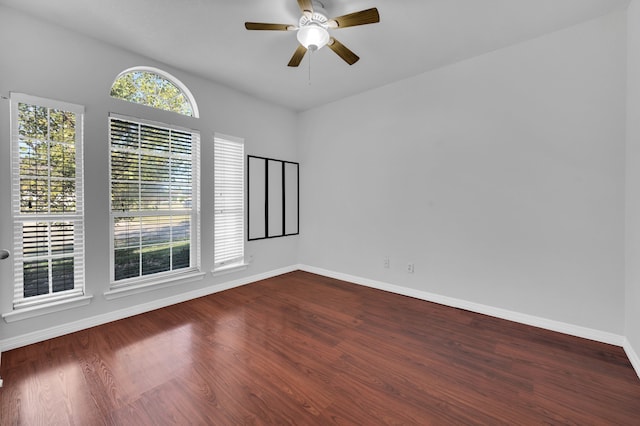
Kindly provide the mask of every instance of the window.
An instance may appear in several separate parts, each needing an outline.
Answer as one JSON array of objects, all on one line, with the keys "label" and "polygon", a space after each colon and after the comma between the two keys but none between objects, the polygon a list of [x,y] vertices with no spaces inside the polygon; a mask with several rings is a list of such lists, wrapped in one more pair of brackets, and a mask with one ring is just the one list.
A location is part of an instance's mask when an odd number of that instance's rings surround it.
[{"label": "window", "polygon": [[11,94],[12,157],[12,211],[14,234],[15,273],[14,286],[14,309],[44,305],[84,295],[84,228],[83,205],[83,122],[84,110],[82,106],[19,94]]},{"label": "window", "polygon": [[200,176],[199,169],[200,143],[199,132],[111,114],[110,119],[110,172],[111,200],[112,288],[132,285],[141,282],[145,278],[156,279],[161,276],[200,270],[199,237],[200,208],[199,204]]},{"label": "window", "polygon": [[244,261],[244,143],[242,139],[215,134],[214,142],[214,271],[243,265]]},{"label": "window", "polygon": [[197,106],[193,97],[187,88],[178,80],[169,74],[158,69],[147,67],[138,67],[123,71],[116,79],[111,88],[111,96],[123,100],[189,116],[198,117]]}]

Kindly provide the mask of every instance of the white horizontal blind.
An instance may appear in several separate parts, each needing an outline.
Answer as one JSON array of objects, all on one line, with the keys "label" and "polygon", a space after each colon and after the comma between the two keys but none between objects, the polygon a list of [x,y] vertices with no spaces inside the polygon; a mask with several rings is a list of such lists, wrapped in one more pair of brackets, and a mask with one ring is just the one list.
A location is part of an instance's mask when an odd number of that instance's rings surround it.
[{"label": "white horizontal blind", "polygon": [[131,284],[141,277],[199,269],[199,134],[193,131],[141,120],[111,115],[110,120],[110,150],[112,274],[111,281]]},{"label": "white horizontal blind", "polygon": [[12,210],[14,233],[14,308],[27,307],[84,294],[83,125],[84,107],[77,105],[20,94],[12,93],[11,99],[12,153]]},{"label": "white horizontal blind", "polygon": [[214,140],[214,269],[218,269],[226,266],[243,262],[244,258],[244,141],[240,139],[216,134]]}]

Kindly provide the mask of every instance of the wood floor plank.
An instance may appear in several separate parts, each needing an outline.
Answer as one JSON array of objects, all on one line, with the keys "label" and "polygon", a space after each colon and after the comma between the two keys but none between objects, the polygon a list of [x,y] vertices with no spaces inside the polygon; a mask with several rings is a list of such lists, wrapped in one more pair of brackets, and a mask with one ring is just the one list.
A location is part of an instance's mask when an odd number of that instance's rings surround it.
[{"label": "wood floor plank", "polygon": [[525,424],[640,425],[640,381],[621,348],[368,288],[304,272],[298,271],[3,353],[2,372],[5,387],[0,390],[0,425],[141,425],[188,424],[233,425],[245,424],[352,425],[432,424],[499,425]]}]

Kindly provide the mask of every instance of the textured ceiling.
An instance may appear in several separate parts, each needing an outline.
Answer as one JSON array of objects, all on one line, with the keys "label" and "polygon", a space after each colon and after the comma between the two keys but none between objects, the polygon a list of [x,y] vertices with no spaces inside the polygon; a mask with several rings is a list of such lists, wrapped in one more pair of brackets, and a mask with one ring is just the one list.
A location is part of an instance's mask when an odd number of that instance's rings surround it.
[{"label": "textured ceiling", "polygon": [[294,32],[246,31],[244,21],[286,23],[296,24],[300,15],[296,0],[0,0],[0,3],[109,43],[295,110],[304,110],[522,41],[600,16],[627,4],[627,0],[323,0],[329,16],[336,16],[377,6],[381,17],[380,23],[331,31],[332,35],[360,56],[361,60],[351,67],[327,48],[306,56],[298,69],[286,66],[298,43]]}]

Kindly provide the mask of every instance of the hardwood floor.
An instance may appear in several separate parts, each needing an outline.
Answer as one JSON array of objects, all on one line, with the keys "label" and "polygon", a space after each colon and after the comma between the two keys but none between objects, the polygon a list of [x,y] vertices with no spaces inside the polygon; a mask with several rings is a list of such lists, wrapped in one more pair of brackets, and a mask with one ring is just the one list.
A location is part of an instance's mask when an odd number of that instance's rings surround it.
[{"label": "hardwood floor", "polygon": [[284,424],[317,425],[438,424],[581,424],[640,425],[640,382],[621,348],[547,331],[298,271],[1,354],[4,388],[0,389],[0,425],[45,425]]}]

